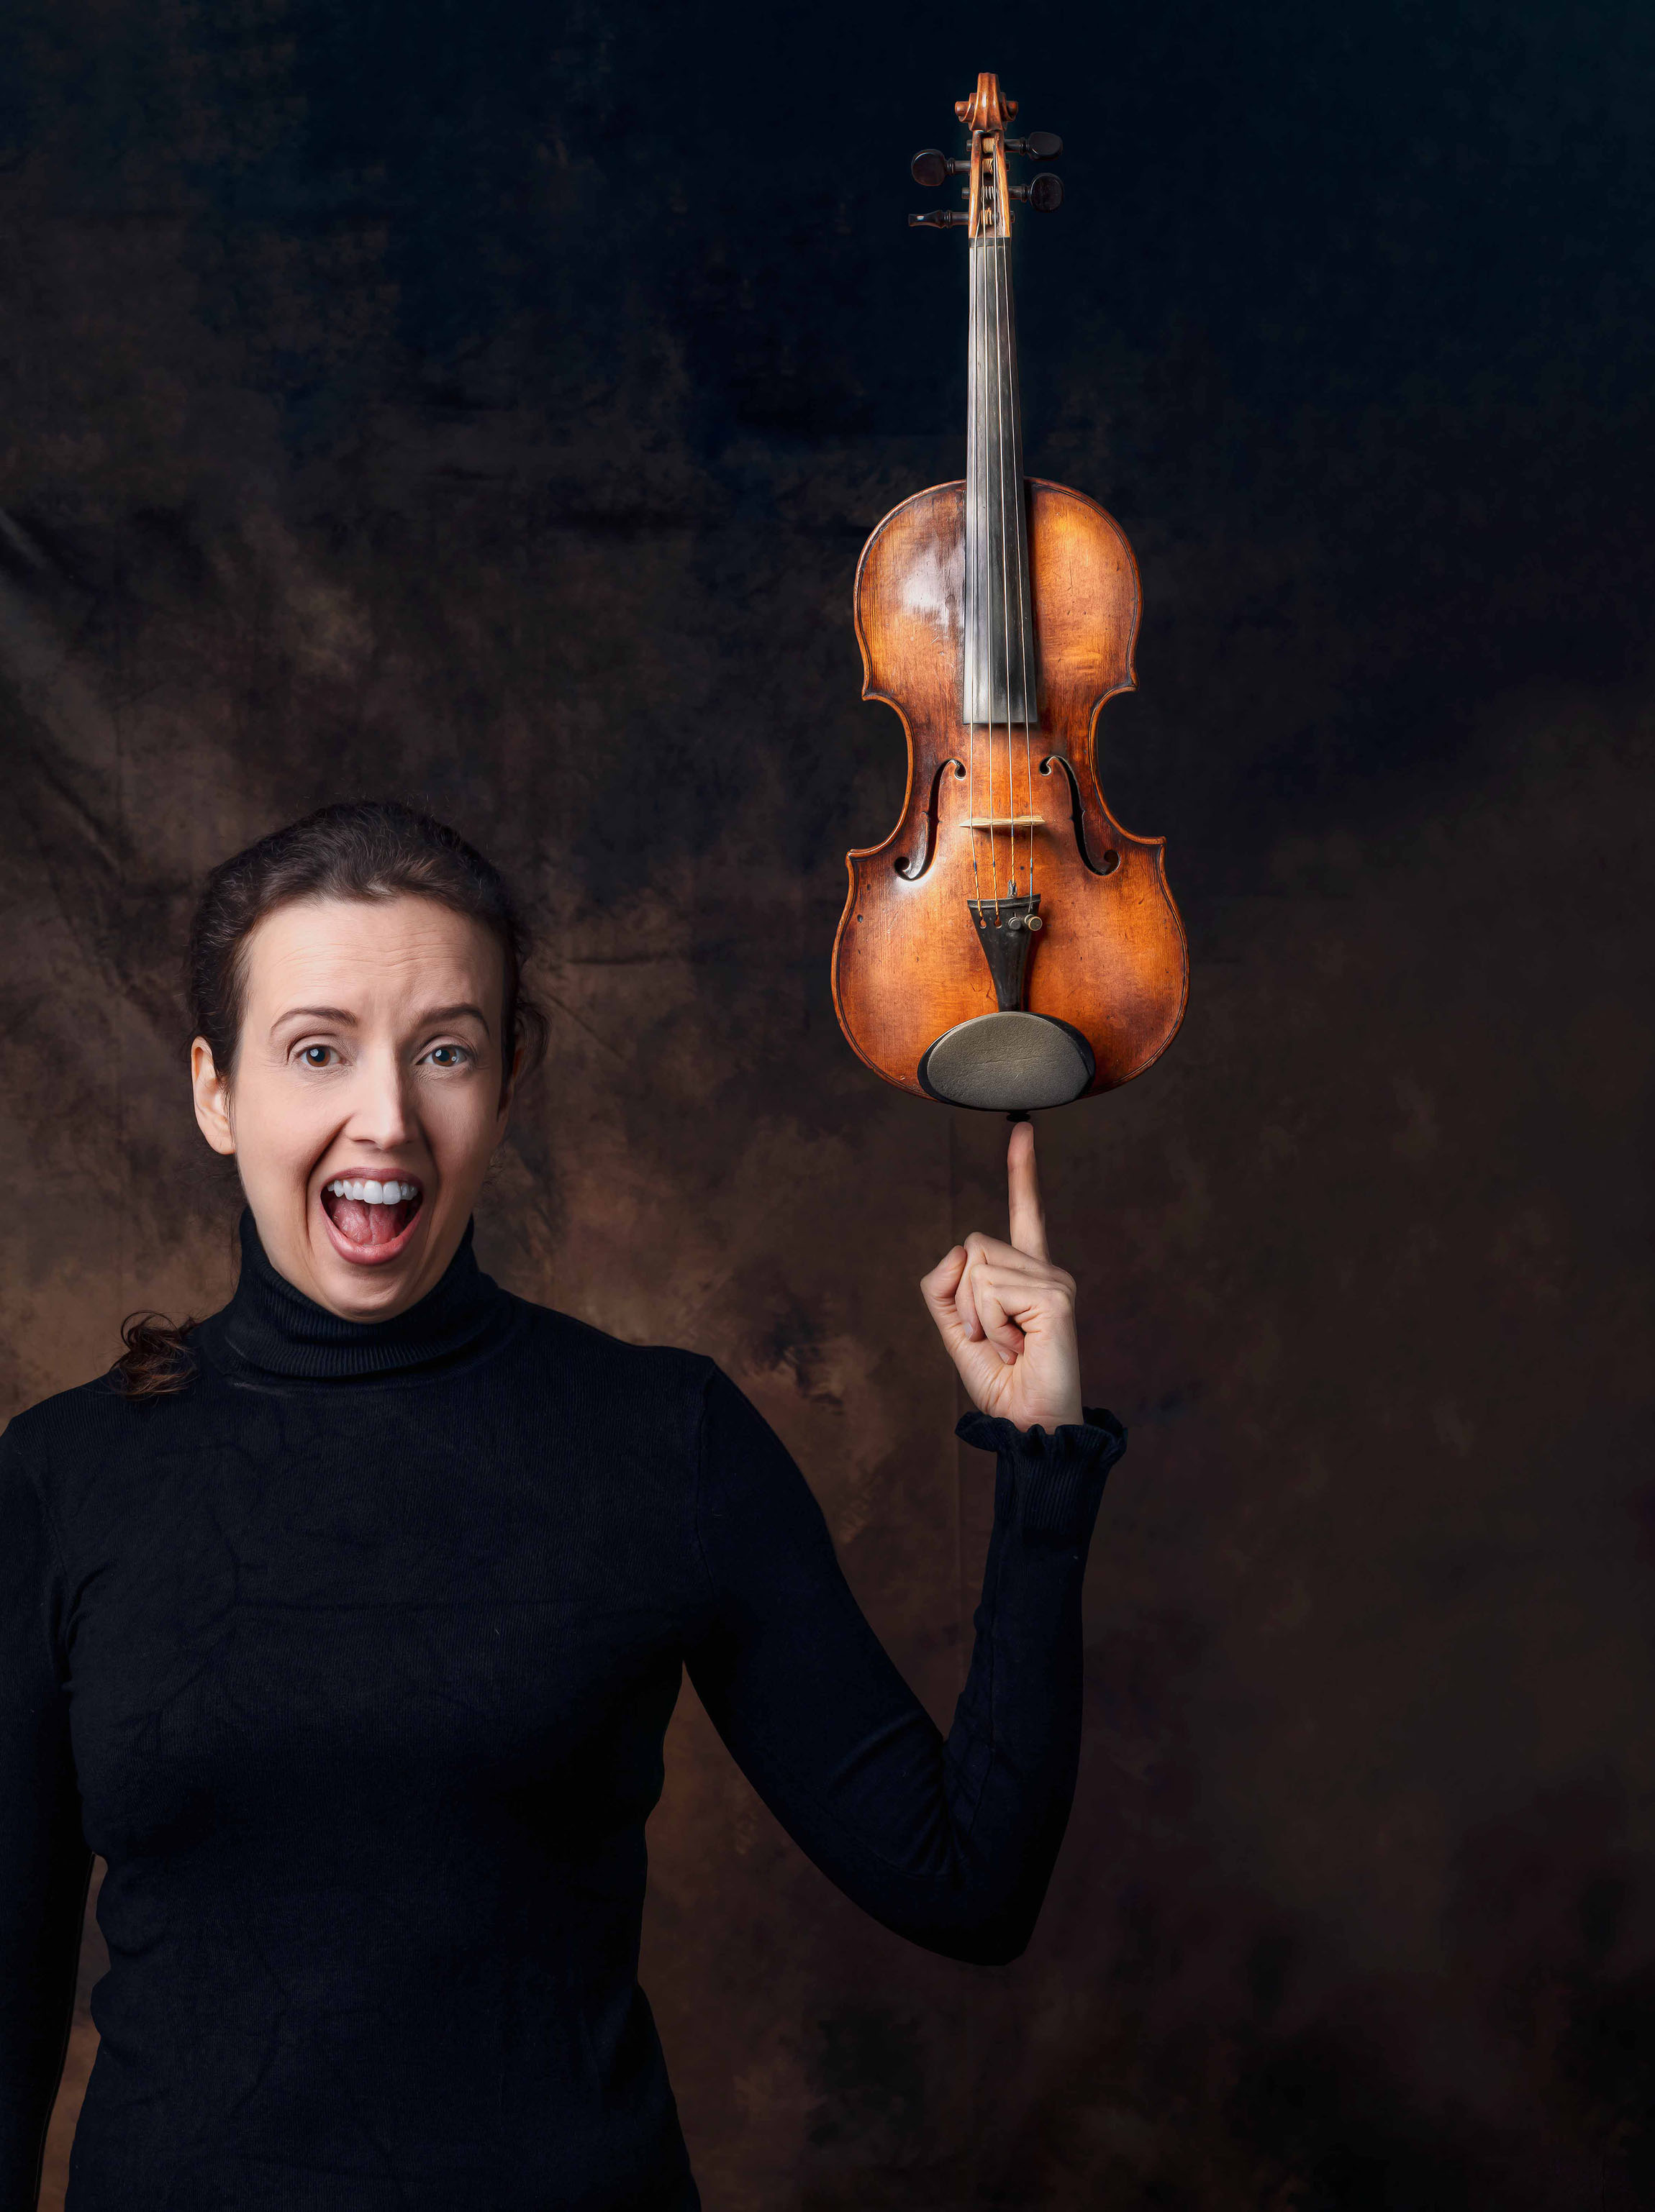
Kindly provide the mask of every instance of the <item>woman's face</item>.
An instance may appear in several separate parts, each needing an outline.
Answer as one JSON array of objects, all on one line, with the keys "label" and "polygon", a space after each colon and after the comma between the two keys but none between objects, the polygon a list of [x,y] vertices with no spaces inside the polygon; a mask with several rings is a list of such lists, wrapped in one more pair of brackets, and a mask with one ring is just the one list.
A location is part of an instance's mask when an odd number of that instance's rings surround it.
[{"label": "woman's face", "polygon": [[505,964],[500,945],[483,926],[426,898],[402,896],[378,902],[313,898],[281,906],[258,923],[245,944],[245,1003],[233,1073],[227,1081],[198,1037],[191,1052],[197,1119],[215,1149],[233,1156],[266,1255],[284,1279],[330,1312],[355,1320],[385,1320],[406,1310],[434,1286],[455,1253],[508,1115],[500,1049]]}]

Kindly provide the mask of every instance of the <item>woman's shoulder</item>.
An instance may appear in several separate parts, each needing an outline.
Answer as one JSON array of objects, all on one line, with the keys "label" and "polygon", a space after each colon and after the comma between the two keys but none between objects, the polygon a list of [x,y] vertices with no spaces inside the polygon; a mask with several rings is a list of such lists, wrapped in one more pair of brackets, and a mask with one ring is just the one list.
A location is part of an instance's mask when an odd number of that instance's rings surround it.
[{"label": "woman's shoulder", "polygon": [[658,1411],[667,1404],[698,1413],[709,1382],[720,1370],[707,1355],[670,1345],[632,1340],[563,1310],[517,1297],[522,1323],[519,1340],[535,1369],[561,1389],[571,1388],[613,1402],[615,1408]]},{"label": "woman's shoulder", "polygon": [[602,1470],[606,1482],[621,1468],[637,1486],[665,1485],[665,1493],[678,1498],[684,1481],[693,1482],[702,1455],[705,1410],[718,1367],[703,1353],[667,1344],[639,1342],[557,1309],[519,1301],[524,1311],[516,1332],[513,1394],[541,1446]]},{"label": "woman's shoulder", "polygon": [[20,1492],[30,1486],[39,1491],[56,1520],[65,1515],[71,1499],[100,1473],[105,1473],[152,1442],[160,1405],[138,1407],[124,1394],[113,1370],[47,1396],[16,1412],[0,1432],[0,1498],[14,1507]]},{"label": "woman's shoulder", "polygon": [[9,1450],[39,1453],[58,1441],[119,1431],[124,1414],[129,1416],[133,1409],[113,1368],[94,1377],[50,1395],[15,1411],[3,1428],[3,1437]]}]

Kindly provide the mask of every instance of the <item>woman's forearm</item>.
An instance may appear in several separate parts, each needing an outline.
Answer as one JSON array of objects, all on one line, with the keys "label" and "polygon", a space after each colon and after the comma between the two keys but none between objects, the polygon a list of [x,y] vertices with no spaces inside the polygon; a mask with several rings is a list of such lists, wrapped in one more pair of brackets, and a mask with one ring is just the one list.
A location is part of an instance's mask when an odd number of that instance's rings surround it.
[{"label": "woman's forearm", "polygon": [[719,1375],[709,1385],[698,1524],[714,1595],[712,1615],[690,1656],[691,1674],[711,1717],[750,1778],[793,1838],[849,1896],[886,1925],[925,1947],[958,1958],[1001,1962],[1025,1948],[1044,1898],[1072,1802],[1080,1740],[1082,1671],[1080,1597],[1086,1555],[1107,1469],[1124,1447],[1124,1431],[1105,1413],[1049,1435],[972,1414],[960,1426],[970,1441],[997,1448],[996,1502],[970,1672],[945,1739],[883,1650],[846,1583],[820,1511],[790,1456],[734,1388]]}]

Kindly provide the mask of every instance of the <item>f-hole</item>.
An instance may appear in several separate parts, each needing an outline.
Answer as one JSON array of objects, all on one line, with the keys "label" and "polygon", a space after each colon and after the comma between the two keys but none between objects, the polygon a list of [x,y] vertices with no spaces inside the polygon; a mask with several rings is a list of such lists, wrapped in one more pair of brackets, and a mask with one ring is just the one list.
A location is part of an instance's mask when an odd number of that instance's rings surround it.
[{"label": "f-hole", "polygon": [[939,792],[942,776],[950,767],[959,779],[966,775],[966,769],[958,758],[949,758],[941,763],[934,772],[925,811],[921,818],[923,828],[923,840],[918,857],[899,856],[892,862],[896,874],[908,882],[916,881],[926,872],[934,855],[938,836]]},{"label": "f-hole", "polygon": [[1064,755],[1053,754],[1041,762],[1041,774],[1049,775],[1054,765],[1062,769],[1068,783],[1074,832],[1077,848],[1083,863],[1090,872],[1099,876],[1106,876],[1114,872],[1120,866],[1120,855],[1113,848],[1104,850],[1099,860],[1093,860],[1087,845],[1082,800],[1075,769]]}]

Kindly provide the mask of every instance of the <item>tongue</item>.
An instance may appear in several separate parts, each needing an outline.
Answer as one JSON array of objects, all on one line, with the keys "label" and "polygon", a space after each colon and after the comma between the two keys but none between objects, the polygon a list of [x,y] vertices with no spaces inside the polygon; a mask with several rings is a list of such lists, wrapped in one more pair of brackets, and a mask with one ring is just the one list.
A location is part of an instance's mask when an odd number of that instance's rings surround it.
[{"label": "tongue", "polygon": [[386,1244],[394,1240],[408,1224],[414,1209],[412,1201],[404,1201],[392,1206],[369,1203],[337,1197],[330,1208],[332,1218],[344,1237],[353,1244],[365,1246]]}]

